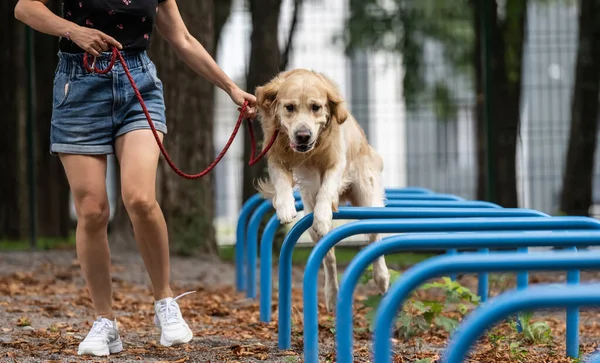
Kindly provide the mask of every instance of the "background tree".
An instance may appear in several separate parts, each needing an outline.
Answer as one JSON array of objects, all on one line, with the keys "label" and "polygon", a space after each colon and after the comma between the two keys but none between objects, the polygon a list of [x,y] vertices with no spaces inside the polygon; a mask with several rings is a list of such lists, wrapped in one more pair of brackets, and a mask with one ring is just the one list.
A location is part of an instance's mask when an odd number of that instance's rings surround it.
[{"label": "background tree", "polygon": [[[37,196],[37,206],[38,235],[45,237],[59,237],[66,238],[69,233],[70,222],[69,207],[69,188],[65,173],[58,157],[49,153],[50,145],[50,132],[52,109],[53,78],[57,63],[58,41],[56,37],[47,35],[40,32],[35,32],[34,40],[35,44],[35,54],[50,60],[46,62],[34,62],[36,79],[36,117],[35,124],[36,136]],[[59,15],[61,2],[57,0],[51,0],[46,5],[55,13]]]},{"label": "background tree", "polygon": [[597,143],[600,84],[600,23],[597,19],[597,15],[600,11],[600,0],[579,0],[579,30],[575,80],[573,91],[571,109],[571,126],[560,203],[560,208],[562,212],[568,215],[588,216],[593,196],[592,191],[594,164]]},{"label": "background tree", "polygon": [[24,176],[24,166],[25,158],[20,156],[26,155],[22,141],[24,133],[24,97],[25,93],[24,84],[24,25],[15,19],[14,14],[15,3],[11,1],[0,2],[1,20],[0,42],[2,46],[0,53],[0,77],[3,85],[0,89],[0,107],[3,113],[3,129],[0,133],[0,170],[2,175],[0,179],[0,238],[18,239],[24,236],[24,229],[27,224],[27,199],[23,194],[27,191]]},{"label": "background tree", "polygon": [[[295,0],[291,24],[285,47],[281,51],[278,42],[279,19],[282,0],[248,0],[252,21],[251,50],[248,71],[246,79],[246,88],[248,92],[254,93],[255,88],[269,81],[279,72],[287,68],[290,57],[294,38],[297,27],[302,0]],[[254,181],[266,173],[265,163],[263,159],[252,167],[248,165],[251,150],[249,134],[245,131],[244,135],[243,180],[242,203],[256,193]],[[253,129],[257,139],[262,139],[262,131],[258,122],[253,122]]]},{"label": "background tree", "polygon": [[217,53],[223,28],[230,16],[232,9],[232,0],[219,0],[214,2],[214,32],[213,37],[214,51],[215,55]]},{"label": "background tree", "polygon": [[[344,37],[348,53],[356,49],[382,50],[394,52],[402,56],[405,72],[403,83],[404,95],[407,108],[411,112],[433,98],[436,113],[452,110],[452,98],[448,98],[448,84],[441,82],[431,84],[425,83],[424,47],[429,41],[441,46],[443,54],[442,61],[451,67],[455,74],[461,74],[473,79],[475,96],[480,102],[475,114],[478,133],[476,139],[477,151],[477,199],[485,199],[489,192],[495,196],[494,200],[505,207],[513,207],[518,205],[516,189],[516,144],[519,123],[521,70],[528,1],[518,0],[507,0],[501,9],[496,0],[488,1],[490,12],[485,15],[487,20],[492,58],[490,79],[493,85],[494,92],[489,100],[483,99],[483,70],[481,59],[483,50],[481,46],[482,34],[480,0],[438,1],[423,1],[395,0],[392,7],[383,6],[378,0],[350,0],[350,15]],[[486,191],[487,170],[486,165],[487,146],[484,137],[485,123],[481,102],[493,102],[493,147],[498,157],[494,160],[493,170],[496,177],[493,190]],[[500,11],[506,16],[499,17]],[[441,120],[447,118],[439,115]]]},{"label": "background tree", "polygon": [[[214,160],[215,155],[213,138],[214,90],[212,84],[196,73],[177,57],[169,44],[162,37],[156,36],[151,52],[164,85],[169,133],[165,140],[165,146],[173,160],[180,169],[189,173],[193,173],[203,170]],[[214,193],[214,174],[210,173],[201,179],[193,180],[185,180],[174,173],[163,160],[160,166],[160,178],[159,189],[161,205],[168,224],[171,244],[176,252],[186,254],[199,253],[218,254],[213,223],[215,206]],[[179,6],[184,20],[193,36],[214,56],[214,9],[212,0],[180,1]]]},{"label": "background tree", "polygon": [[[185,153],[179,154],[176,165],[188,173],[195,173],[205,168],[214,158],[213,128],[214,88],[191,70],[170,50],[170,46],[156,33],[150,52],[159,72],[164,88],[169,133],[165,141],[165,147],[174,161],[176,151],[170,151],[184,146],[178,141],[183,137],[187,140],[187,153],[195,153],[204,160],[188,161],[197,164],[185,166]],[[175,252],[190,254],[194,252],[205,252],[216,254],[218,250],[212,221],[208,226],[205,219],[214,217],[214,178],[211,173],[200,180],[191,181],[183,180],[174,174],[161,156],[161,170],[158,177],[158,194],[166,219],[181,218],[183,225],[178,225],[176,233],[169,220],[171,246],[175,246]],[[203,0],[192,6],[186,3],[178,5],[185,21],[191,33],[196,36],[211,55],[215,56],[222,29],[230,16],[232,0],[211,1]],[[119,248],[130,249],[136,245],[132,243],[133,235],[129,218],[119,195],[116,208],[110,242]],[[169,188],[185,189],[192,185],[198,188],[188,193],[199,193],[202,198],[209,197],[209,199],[193,201],[195,205],[189,205],[188,228],[182,211],[175,211],[177,200],[168,198],[177,198],[178,191],[168,191]],[[198,21],[207,22],[207,14],[196,14],[192,16],[191,12],[197,12],[200,6],[205,10],[212,8],[211,17],[212,29],[207,34],[205,26],[199,26]],[[194,213],[199,213],[202,219],[197,226],[193,226]],[[198,134],[186,134],[187,127],[194,128]],[[204,150],[208,150],[207,143],[212,145],[208,154],[198,148],[203,144]],[[209,94],[208,98],[198,95],[197,91]],[[187,102],[192,95],[196,95],[188,106]],[[188,126],[177,126],[173,123],[182,124],[187,122]],[[194,107],[195,112],[191,112],[189,107]],[[173,214],[168,218],[167,213]],[[174,116],[179,118],[173,121]],[[205,41],[210,38],[210,43]]]},{"label": "background tree", "polygon": [[[521,112],[522,67],[524,45],[526,41],[526,25],[528,1],[520,0],[507,0],[502,11],[495,0],[490,2],[487,14],[481,14],[488,26],[489,38],[491,74],[489,78],[491,82],[490,88],[492,92],[489,99],[484,96],[483,101],[491,104],[492,115],[489,123],[492,145],[488,145],[486,152],[490,153],[489,146],[493,148],[493,164],[490,169],[495,174],[487,177],[492,178],[491,191],[487,190],[486,194],[492,196],[491,200],[506,208],[518,207],[518,202],[516,182],[516,150],[520,124]],[[481,168],[485,164],[478,157],[478,175],[485,173],[487,168]],[[482,11],[474,3],[484,3],[480,0],[472,0],[476,11]],[[482,121],[478,119],[478,130],[483,130]],[[478,197],[482,194],[480,185],[478,185]],[[505,12],[506,16],[500,16],[500,12]],[[480,74],[479,79],[484,79]]]},{"label": "background tree", "polygon": [[[281,54],[278,41],[279,19],[282,0],[248,0],[252,25],[250,58],[246,80],[246,90],[253,94],[256,87],[270,81],[279,71]],[[254,180],[265,174],[265,163],[264,159],[253,166],[249,166],[247,162],[250,158],[250,138],[248,132],[244,132],[243,180],[243,203],[255,193]],[[262,138],[262,131],[258,122],[254,122],[252,126],[257,139]]]}]

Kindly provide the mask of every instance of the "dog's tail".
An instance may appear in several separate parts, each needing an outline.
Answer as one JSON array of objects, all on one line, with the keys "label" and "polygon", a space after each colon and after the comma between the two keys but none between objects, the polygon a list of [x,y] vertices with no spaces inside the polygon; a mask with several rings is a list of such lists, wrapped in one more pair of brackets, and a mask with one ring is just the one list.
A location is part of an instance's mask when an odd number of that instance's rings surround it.
[{"label": "dog's tail", "polygon": [[256,180],[255,181],[255,187],[260,194],[261,194],[263,198],[268,199],[272,199],[275,195],[275,189],[273,183],[268,179],[261,178]]}]

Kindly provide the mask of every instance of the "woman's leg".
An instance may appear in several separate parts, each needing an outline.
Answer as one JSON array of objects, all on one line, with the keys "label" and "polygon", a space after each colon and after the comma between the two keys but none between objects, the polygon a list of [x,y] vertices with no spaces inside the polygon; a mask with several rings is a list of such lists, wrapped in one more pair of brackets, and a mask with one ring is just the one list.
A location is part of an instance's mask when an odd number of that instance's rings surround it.
[{"label": "woman's leg", "polygon": [[107,229],[110,212],[105,180],[106,176],[107,164],[106,156],[60,154],[60,159],[64,167],[73,197],[77,217],[76,240],[76,250],[81,267],[91,298],[97,316],[113,320],[110,262],[110,255],[107,236]]},{"label": "woman's leg", "polygon": [[156,200],[156,176],[159,154],[159,150],[151,130],[136,130],[118,137],[115,144],[116,153],[120,166],[122,196],[127,211],[131,220],[136,241],[153,286],[154,300],[159,300],[173,296],[170,286],[170,268],[167,226],[162,212]]},{"label": "woman's leg", "polygon": [[133,225],[135,237],[153,286],[155,302],[154,306],[155,314],[155,323],[161,330],[160,342],[164,346],[170,346],[189,342],[193,338],[193,333],[183,318],[178,305],[169,286],[170,280],[170,271],[168,237],[166,223],[161,210],[156,200],[156,172],[159,154],[159,150],[151,130],[147,129],[137,129],[118,137],[115,145],[117,156],[120,162],[122,192],[125,205]]}]

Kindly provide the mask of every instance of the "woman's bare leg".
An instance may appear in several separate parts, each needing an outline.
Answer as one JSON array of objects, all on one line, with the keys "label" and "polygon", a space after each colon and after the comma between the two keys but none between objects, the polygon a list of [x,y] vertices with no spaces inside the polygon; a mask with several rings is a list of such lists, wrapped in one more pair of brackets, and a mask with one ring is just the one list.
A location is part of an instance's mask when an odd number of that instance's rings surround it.
[{"label": "woman's bare leg", "polygon": [[76,231],[76,246],[77,254],[96,314],[110,320],[114,319],[112,308],[112,296],[110,262],[110,253],[108,244],[107,231],[110,212],[105,180],[106,179],[107,161],[106,156],[60,154],[60,158],[67,176],[73,198],[78,221]]},{"label": "woman's bare leg", "polygon": [[159,154],[159,150],[151,130],[136,130],[125,134],[117,139],[115,144],[116,152],[120,165],[122,195],[125,206],[132,222],[135,238],[153,286],[154,300],[159,300],[173,296],[170,286],[170,270],[168,236],[167,228],[164,216],[156,199],[156,177]]}]

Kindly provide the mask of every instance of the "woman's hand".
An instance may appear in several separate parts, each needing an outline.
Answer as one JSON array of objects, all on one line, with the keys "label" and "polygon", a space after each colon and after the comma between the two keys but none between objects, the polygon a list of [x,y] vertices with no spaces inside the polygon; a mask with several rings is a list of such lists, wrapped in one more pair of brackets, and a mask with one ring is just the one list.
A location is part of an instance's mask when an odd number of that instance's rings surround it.
[{"label": "woman's hand", "polygon": [[256,97],[242,90],[237,86],[230,92],[230,96],[233,102],[239,106],[237,111],[241,111],[242,104],[246,101],[248,101],[248,105],[246,109],[245,114],[246,118],[252,120],[256,118]]},{"label": "woman's hand", "polygon": [[19,0],[15,7],[15,17],[32,28],[40,32],[51,35],[63,37],[67,37],[84,50],[97,57],[101,52],[110,50],[110,44],[122,50],[122,45],[113,38],[97,30],[76,25],[76,24],[56,15],[46,6],[47,0]]},{"label": "woman's hand", "polygon": [[120,50],[123,48],[121,44],[113,38],[98,30],[80,26],[68,34],[70,40],[72,41],[85,51],[96,57],[100,56],[102,52],[109,51],[111,45]]}]

